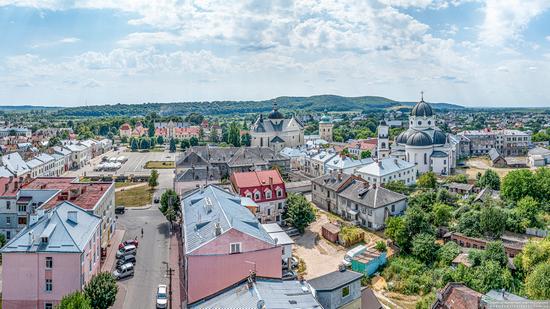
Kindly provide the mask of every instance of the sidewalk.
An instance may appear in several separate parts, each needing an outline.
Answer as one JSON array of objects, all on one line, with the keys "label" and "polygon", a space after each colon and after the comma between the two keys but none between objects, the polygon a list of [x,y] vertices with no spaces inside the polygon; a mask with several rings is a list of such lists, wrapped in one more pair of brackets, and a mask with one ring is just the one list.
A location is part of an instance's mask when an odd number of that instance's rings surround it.
[{"label": "sidewalk", "polygon": [[[173,309],[182,309],[182,303],[184,300],[183,295],[185,295],[184,283],[182,275],[182,267],[180,267],[180,255],[182,248],[180,240],[179,233],[180,232],[174,231],[170,237],[169,260],[170,267],[174,270],[172,278],[172,293]],[[179,229],[176,225],[174,229]]]},{"label": "sidewalk", "polygon": [[107,256],[104,262],[101,266],[101,271],[104,272],[111,272],[115,263],[116,257],[116,253],[118,249],[118,245],[122,242],[125,232],[125,230],[122,230],[116,229],[111,238],[109,248],[108,246],[107,252]]}]

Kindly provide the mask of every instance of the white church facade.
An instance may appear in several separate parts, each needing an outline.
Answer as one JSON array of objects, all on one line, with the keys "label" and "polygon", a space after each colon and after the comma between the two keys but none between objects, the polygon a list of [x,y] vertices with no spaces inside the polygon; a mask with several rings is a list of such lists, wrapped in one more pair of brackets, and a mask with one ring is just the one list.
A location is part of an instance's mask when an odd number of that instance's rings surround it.
[{"label": "white church facade", "polygon": [[459,148],[458,145],[458,139],[451,134],[445,133],[436,126],[436,117],[433,112],[432,107],[422,99],[413,108],[409,117],[409,128],[397,136],[390,148],[389,139],[389,127],[383,120],[378,127],[378,159],[380,160],[391,156],[415,164],[417,173],[421,174],[432,171],[436,174],[441,175],[448,175],[452,173],[456,167],[456,161]]},{"label": "white church facade", "polygon": [[251,146],[256,147],[268,147],[278,152],[279,151],[286,147],[293,148],[304,144],[304,126],[297,118],[293,116],[289,119],[285,119],[283,114],[278,111],[276,103],[266,119],[261,113],[252,127],[250,132],[251,138]]}]

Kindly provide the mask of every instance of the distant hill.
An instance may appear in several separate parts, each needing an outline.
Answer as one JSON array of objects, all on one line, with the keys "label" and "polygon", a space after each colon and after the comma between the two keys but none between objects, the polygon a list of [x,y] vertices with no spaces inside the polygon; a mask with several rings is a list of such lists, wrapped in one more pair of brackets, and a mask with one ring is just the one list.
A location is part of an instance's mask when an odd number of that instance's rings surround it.
[{"label": "distant hill", "polygon": [[[400,102],[377,96],[345,97],[333,95],[319,95],[307,97],[279,97],[274,99],[259,101],[228,101],[194,102],[154,103],[101,105],[93,106],[63,108],[55,113],[60,116],[94,117],[95,116],[144,116],[152,112],[156,112],[164,116],[185,115],[194,112],[210,115],[222,115],[256,113],[264,113],[270,111],[275,102],[282,111],[321,111],[325,110],[334,111],[379,111],[399,106],[412,106],[413,102]],[[431,105],[436,109],[462,109],[462,106],[446,103],[436,103]]]},{"label": "distant hill", "polygon": [[40,110],[53,111],[61,109],[61,107],[40,106],[29,105],[13,106],[4,106],[0,105],[0,111],[25,111]]}]

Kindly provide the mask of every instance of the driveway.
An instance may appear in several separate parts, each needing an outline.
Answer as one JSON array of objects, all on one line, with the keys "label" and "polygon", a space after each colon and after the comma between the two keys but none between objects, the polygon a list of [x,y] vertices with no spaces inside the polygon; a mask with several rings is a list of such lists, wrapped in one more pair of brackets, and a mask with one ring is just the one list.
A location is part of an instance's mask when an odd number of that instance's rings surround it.
[{"label": "driveway", "polygon": [[329,242],[321,236],[321,226],[329,221],[326,215],[321,214],[318,219],[309,226],[304,233],[304,234],[295,239],[294,254],[304,260],[306,264],[306,272],[305,279],[311,279],[328,273],[338,269],[338,266],[341,262],[346,252],[344,248],[336,245]]}]

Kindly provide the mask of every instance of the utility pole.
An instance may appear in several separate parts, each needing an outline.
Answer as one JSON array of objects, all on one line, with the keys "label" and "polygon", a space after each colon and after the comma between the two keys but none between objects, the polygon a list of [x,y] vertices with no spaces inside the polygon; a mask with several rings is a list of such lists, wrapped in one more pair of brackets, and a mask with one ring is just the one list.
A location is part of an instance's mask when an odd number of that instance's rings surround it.
[{"label": "utility pole", "polygon": [[170,267],[169,268],[167,263],[167,271],[169,279],[169,308],[172,309],[172,276],[174,271],[175,270]]}]

